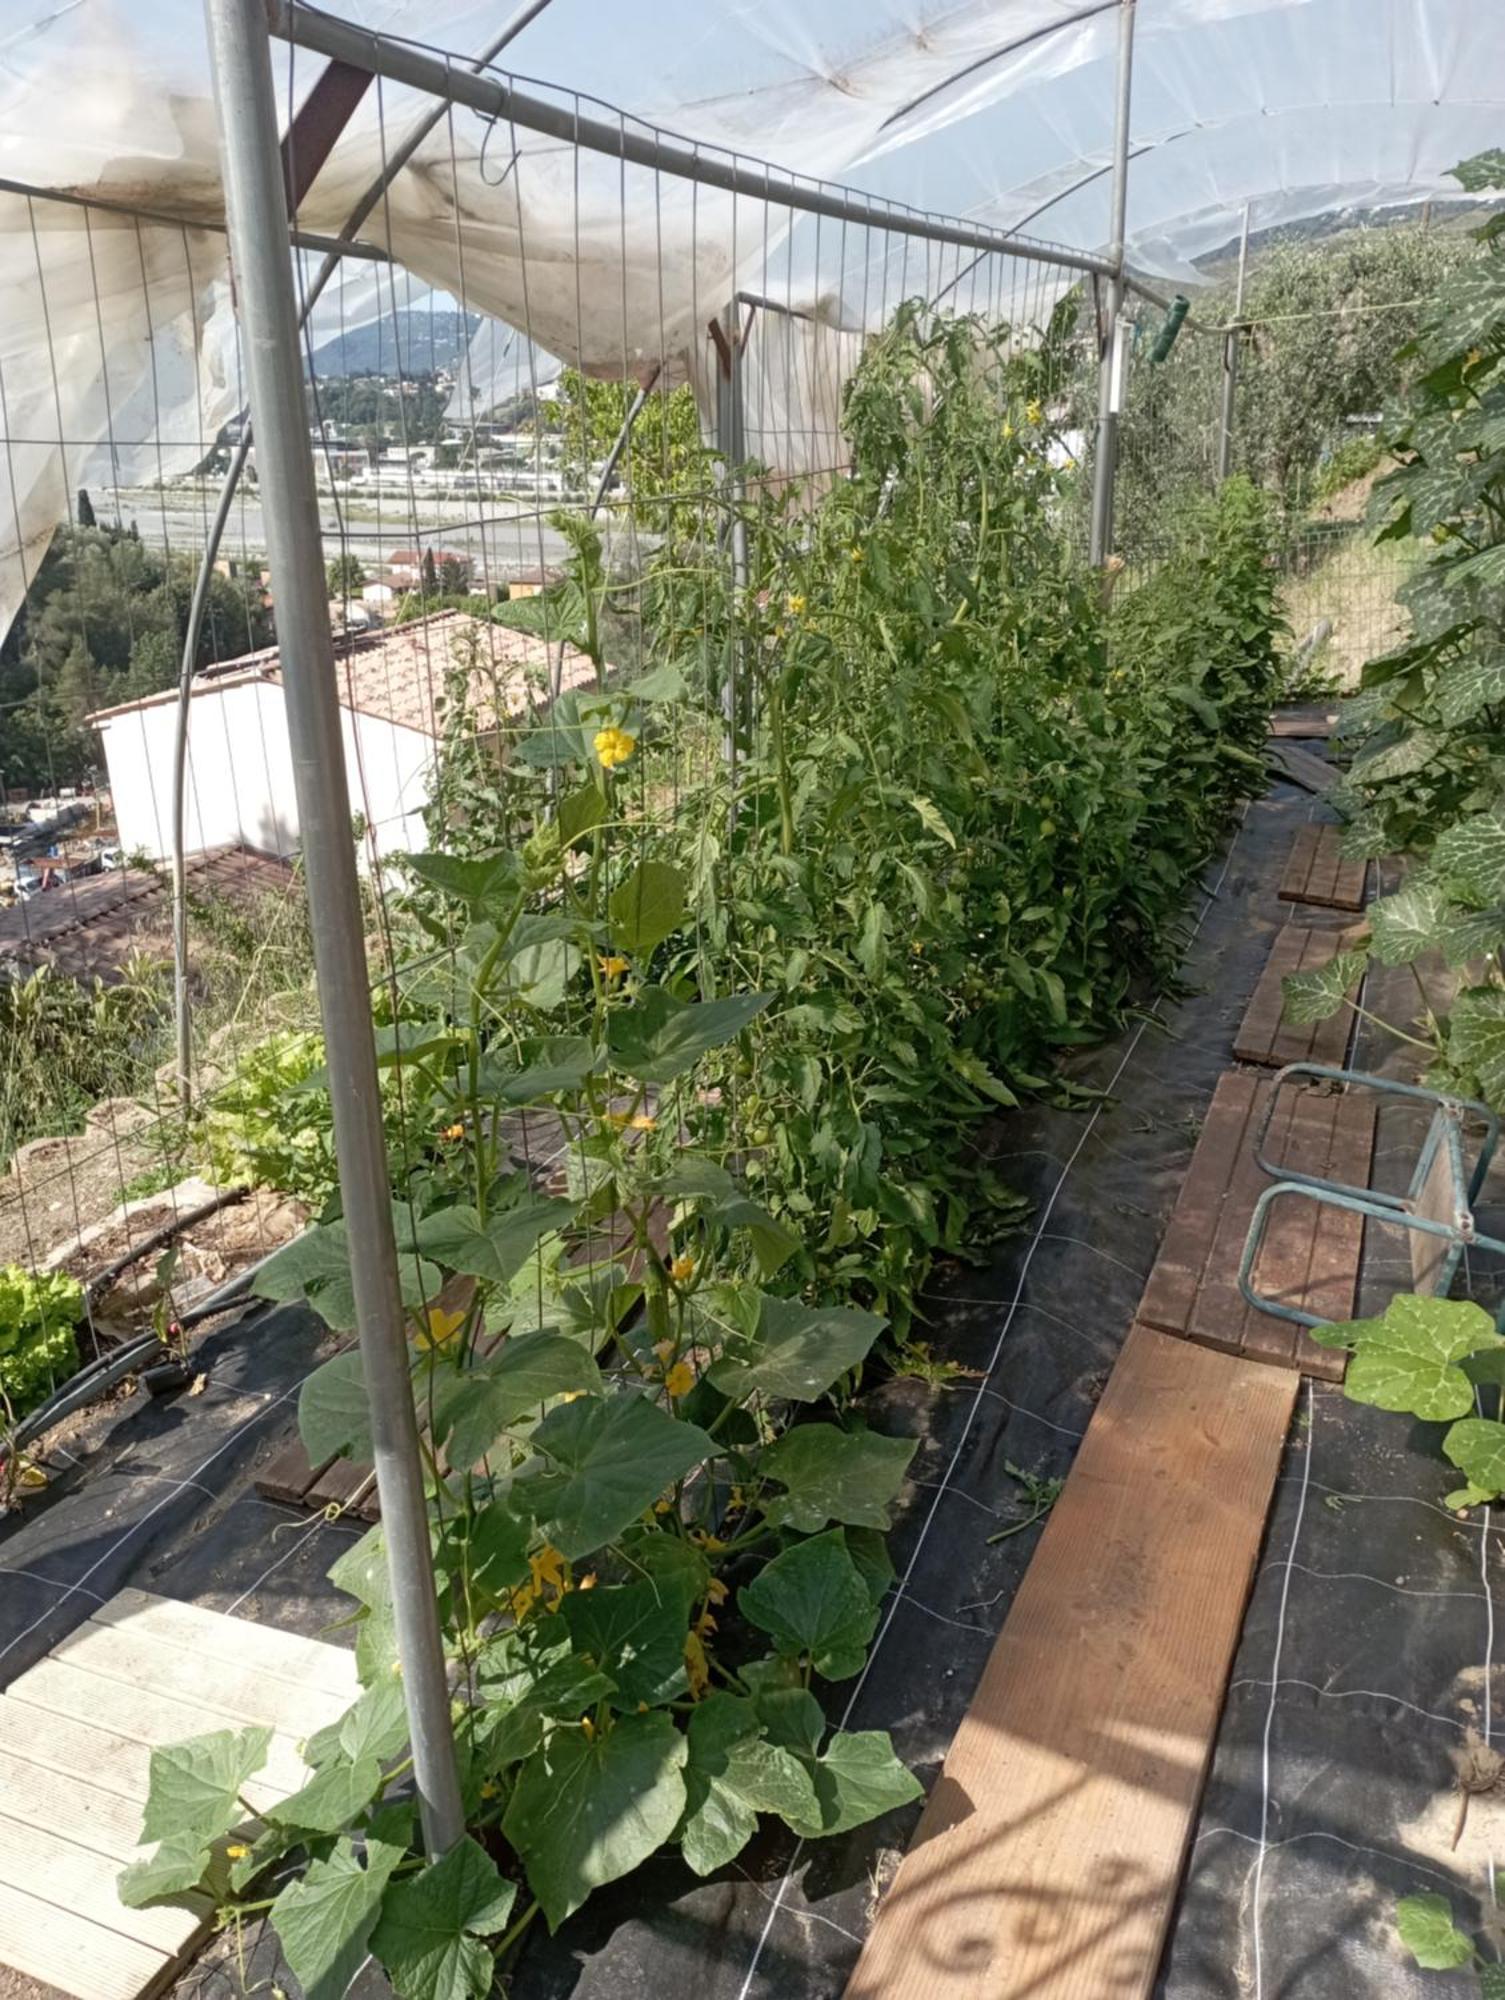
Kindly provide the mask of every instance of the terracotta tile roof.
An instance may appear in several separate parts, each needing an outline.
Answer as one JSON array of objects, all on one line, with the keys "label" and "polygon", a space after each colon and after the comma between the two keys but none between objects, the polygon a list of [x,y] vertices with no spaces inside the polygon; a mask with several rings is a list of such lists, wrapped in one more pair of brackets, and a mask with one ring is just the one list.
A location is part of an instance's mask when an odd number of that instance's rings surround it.
[{"label": "terracotta tile roof", "polygon": [[[116,982],[133,949],[170,958],[171,872],[165,865],[159,874],[125,867],[68,883],[0,911],[0,977],[28,975],[44,963],[74,979]],[[189,856],[186,866],[189,897],[212,892],[248,906],[268,894],[285,895],[293,885],[293,870],[285,863],[233,846]]]},{"label": "terracotta tile roof", "polygon": [[[341,704],[353,711],[375,716],[437,738],[441,733],[447,679],[469,656],[471,667],[466,704],[478,730],[494,727],[501,718],[516,718],[544,703],[559,653],[541,638],[451,609],[368,637],[357,636],[337,645],[336,665]],[[566,689],[592,683],[595,673],[587,656],[571,648],[565,648],[562,684]]]},{"label": "terracotta tile roof", "polygon": [[[340,701],[344,707],[438,738],[448,675],[459,665],[458,652],[468,648],[474,659],[467,700],[478,730],[494,727],[500,717],[515,718],[542,704],[558,661],[558,650],[539,637],[449,609],[395,628],[336,636],[336,667]],[[252,679],[279,680],[279,650],[275,646],[205,669],[194,679],[194,697]],[[591,684],[595,673],[586,655],[565,647],[561,685],[567,689]],[[87,720],[96,723],[139,709],[177,700],[176,689],[96,712]]]}]

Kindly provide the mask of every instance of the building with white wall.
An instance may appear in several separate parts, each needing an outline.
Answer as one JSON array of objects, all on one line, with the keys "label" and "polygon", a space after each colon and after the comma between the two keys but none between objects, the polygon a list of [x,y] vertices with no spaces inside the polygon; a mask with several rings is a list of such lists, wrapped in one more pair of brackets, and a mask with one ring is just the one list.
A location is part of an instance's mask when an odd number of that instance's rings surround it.
[{"label": "building with white wall", "polygon": [[[337,671],[351,813],[364,821],[366,860],[426,845],[423,817],[442,737],[444,705],[459,668],[467,671],[466,710],[483,734],[503,718],[516,720],[545,701],[555,657],[541,639],[449,610],[392,630],[337,638]],[[231,845],[286,859],[299,849],[299,827],[277,647],[206,668],[195,679],[190,699],[184,852],[194,854]],[[96,712],[89,720],[100,732],[122,850],[166,860],[172,852],[172,779],[178,702],[176,690]],[[562,685],[581,686],[594,677],[588,658],[566,648]]]}]

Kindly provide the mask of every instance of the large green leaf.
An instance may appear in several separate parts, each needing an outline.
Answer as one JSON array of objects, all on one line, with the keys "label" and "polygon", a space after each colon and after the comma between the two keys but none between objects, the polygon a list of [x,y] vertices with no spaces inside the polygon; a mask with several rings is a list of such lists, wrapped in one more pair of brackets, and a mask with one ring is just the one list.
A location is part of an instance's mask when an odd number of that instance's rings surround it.
[{"label": "large green leaf", "polygon": [[237,1731],[221,1730],[151,1751],[149,1785],[141,1836],[143,1843],[199,1836],[206,1842],[226,1833],[246,1816],[238,1795],[245,1783],[264,1763],[273,1732],[269,1728],[254,1726]]},{"label": "large green leaf", "polygon": [[1462,1470],[1478,1496],[1474,1504],[1505,1491],[1505,1423],[1477,1417],[1466,1417],[1452,1424],[1443,1442],[1444,1455]]},{"label": "large green leaf", "polygon": [[1367,953],[1361,950],[1345,950],[1339,952],[1324,966],[1287,976],[1283,982],[1284,1018],[1291,1023],[1307,1024],[1326,1019],[1338,1010],[1363,975],[1367,964]]},{"label": "large green leaf", "polygon": [[1312,1330],[1319,1344],[1348,1348],[1353,1356],[1346,1373],[1345,1390],[1350,1399],[1391,1411],[1414,1414],[1427,1421],[1444,1421],[1465,1415],[1474,1405],[1474,1388],[1459,1362],[1469,1355],[1505,1345],[1488,1314],[1477,1304],[1404,1294],[1391,1298],[1383,1318],[1324,1325]]},{"label": "large green leaf", "polygon": [[494,1862],[475,1841],[466,1835],[437,1862],[388,1888],[370,1944],[373,1953],[390,1974],[401,2000],[484,2000],[492,1987],[493,1953],[483,1940],[503,1929],[516,1896],[516,1884],[501,1878]]},{"label": "large green leaf", "polygon": [[769,1634],[782,1654],[810,1657],[817,1671],[833,1679],[847,1678],[858,1670],[878,1617],[864,1581],[837,1531],[804,1541],[778,1555],[738,1593],[739,1608],[748,1621]]},{"label": "large green leaf", "polygon": [[308,1763],[317,1769],[338,1756],[357,1762],[370,1757],[389,1761],[408,1745],[408,1730],[404,1692],[400,1679],[392,1676],[365,1691],[342,1717],[313,1734],[303,1747]]},{"label": "large green leaf", "polygon": [[641,861],[609,898],[608,911],[612,939],[619,949],[636,954],[648,954],[683,923],[686,910],[685,882],[679,871],[666,863],[650,860]]},{"label": "large green leaf", "polygon": [[486,1455],[510,1426],[539,1413],[547,1402],[560,1395],[600,1394],[603,1386],[599,1368],[590,1353],[577,1341],[546,1329],[510,1337],[495,1353],[471,1369],[444,1382],[438,1396],[436,1436],[448,1444],[450,1461],[458,1469],[468,1469]]},{"label": "large green leaf", "polygon": [[187,1832],[163,1839],[153,1854],[126,1867],[117,1878],[116,1888],[120,1901],[129,1908],[142,1908],[165,1900],[182,1901],[201,1884],[211,1863],[211,1842],[195,1833]]},{"label": "large green leaf", "polygon": [[1435,946],[1447,909],[1447,899],[1439,884],[1428,882],[1409,883],[1395,894],[1375,901],[1369,909],[1374,955],[1385,965],[1407,965]]},{"label": "large green leaf", "polygon": [[834,1734],[820,1759],[808,1767],[816,1796],[817,1810],[807,1818],[785,1815],[794,1831],[808,1838],[831,1836],[848,1830],[922,1797],[923,1787],[895,1755],[887,1731],[866,1731]]},{"label": "large green leaf", "polygon": [[772,1216],[759,1204],[744,1196],[733,1194],[705,1212],[705,1219],[713,1225],[745,1232],[755,1255],[761,1276],[771,1279],[801,1247],[801,1239]]},{"label": "large green leaf", "polygon": [[686,1811],[677,1834],[687,1863],[696,1874],[707,1875],[731,1861],[755,1831],[758,1812],[775,1812],[791,1823],[820,1823],[820,1807],[811,1773],[791,1750],[766,1740],[764,1723],[754,1703],[719,1691],[700,1701],[691,1713],[687,1732],[689,1757],[685,1767]]},{"label": "large green leaf", "polygon": [[354,1760],[341,1755],[326,1763],[305,1787],[265,1811],[264,1817],[272,1824],[309,1833],[331,1834],[348,1825],[376,1796],[383,1784],[380,1761],[368,1753]]},{"label": "large green leaf", "polygon": [[1505,808],[1497,807],[1489,813],[1475,815],[1443,830],[1433,848],[1432,864],[1437,874],[1454,879],[1479,903],[1505,903]]},{"label": "large green leaf", "polygon": [[1461,912],[1452,908],[1438,933],[1437,944],[1451,970],[1460,970],[1488,955],[1505,951],[1505,908],[1497,907],[1486,910]]},{"label": "large green leaf", "polygon": [[558,1729],[522,1768],[502,1828],[524,1862],[530,1888],[541,1903],[552,1931],[599,1887],[629,1873],[672,1836],[685,1808],[686,1739],[667,1713],[653,1712],[621,1718],[610,1728],[592,1736],[581,1729]]},{"label": "large green leaf", "polygon": [[534,1535],[531,1520],[519,1517],[505,1500],[495,1500],[473,1512],[458,1515],[445,1525],[438,1555],[440,1569],[453,1580],[458,1599],[475,1620],[496,1609],[529,1577],[528,1549]]},{"label": "large green leaf", "polygon": [[475,1207],[460,1204],[426,1216],[415,1225],[415,1239],[420,1252],[452,1270],[505,1286],[522,1269],[539,1240],[563,1227],[574,1213],[574,1204],[563,1200],[530,1196],[514,1205],[497,1210],[483,1221]]},{"label": "large green leaf", "polygon": [[404,856],[405,865],[420,881],[467,905],[473,919],[509,906],[521,888],[524,873],[520,856],[508,851],[489,856],[466,858],[438,851]]},{"label": "large green leaf", "polygon": [[358,1346],[334,1357],[305,1378],[298,1399],[298,1429],[311,1466],[317,1467],[341,1453],[367,1461],[371,1454],[369,1408],[361,1355]]},{"label": "large green leaf", "polygon": [[771,1396],[806,1402],[815,1400],[865,1357],[888,1322],[884,1318],[855,1308],[808,1306],[801,1301],[763,1295],[756,1333],[747,1338],[734,1338],[708,1373],[713,1387],[737,1401],[757,1390]]},{"label": "large green leaf", "polygon": [[662,1705],[685,1692],[684,1649],[691,1605],[683,1595],[650,1581],[569,1593],[558,1609],[569,1631],[576,1653],[607,1674],[616,1685],[613,1706],[628,1712]]},{"label": "large green leaf", "polygon": [[339,1841],[328,1858],[315,1858],[283,1887],[269,1913],[284,1954],[306,2000],[343,2000],[348,1988],[366,1958],[368,1943],[389,1878],[403,1855],[403,1848],[378,1842],[367,1842],[364,1866],[348,1837]]},{"label": "large green leaf", "polygon": [[1423,1969],[1446,1970],[1468,1965],[1475,1956],[1471,1941],[1455,1926],[1449,1900],[1440,1894],[1427,1893],[1404,1897],[1396,1905],[1396,1926],[1401,1942]]},{"label": "large green leaf", "polygon": [[698,1428],[676,1419],[641,1395],[618,1393],[606,1398],[587,1398],[554,1409],[533,1434],[532,1443],[550,1462],[550,1469],[527,1480],[529,1498],[551,1541],[570,1559],[584,1557],[620,1534],[671,1485],[715,1452],[714,1441]]},{"label": "large green leaf", "polygon": [[480,1081],[482,1094],[508,1107],[522,1106],[548,1096],[578,1091],[597,1064],[597,1050],[589,1038],[584,1036],[539,1037],[523,1045],[521,1067],[512,1060],[512,1051],[490,1053],[482,1067]]},{"label": "large green leaf", "polygon": [[[354,1331],[357,1312],[344,1222],[314,1226],[275,1253],[258,1271],[253,1284],[258,1295],[281,1301],[304,1299],[336,1331]],[[444,1275],[435,1265],[402,1252],[397,1259],[402,1300],[409,1306],[418,1309],[440,1292]],[[399,1246],[404,1242],[403,1232],[399,1231]]]},{"label": "large green leaf", "polygon": [[616,1693],[615,1683],[595,1665],[575,1652],[567,1624],[558,1613],[530,1619],[522,1628],[506,1632],[483,1648],[476,1667],[481,1700],[476,1716],[476,1736],[484,1768],[494,1771],[531,1754],[540,1745],[545,1722],[572,1722]]},{"label": "large green leaf", "polygon": [[1505,702],[1505,647],[1491,646],[1487,650],[1471,654],[1447,668],[1436,685],[1434,696],[1439,717],[1450,729],[1462,727],[1487,708]]},{"label": "large green leaf", "polygon": [[1480,1095],[1495,1109],[1505,1108],[1505,992],[1497,988],[1478,988],[1458,994],[1449,1017],[1447,1055],[1454,1068],[1475,1079]]},{"label": "large green leaf", "polygon": [[769,1522],[813,1534],[834,1522],[881,1530],[891,1526],[890,1512],[917,1446],[917,1440],[885,1437],[873,1432],[848,1432],[827,1424],[804,1424],[792,1428],[761,1454],[757,1465],[760,1474],[783,1485],[788,1491],[765,1505]]},{"label": "large green leaf", "polygon": [[690,1069],[703,1053],[734,1038],[774,999],[771,993],[739,995],[709,1002],[681,1003],[663,987],[645,987],[633,1005],[614,1009],[608,1020],[608,1044],[612,1064],[626,1074],[645,1082],[668,1083]]}]

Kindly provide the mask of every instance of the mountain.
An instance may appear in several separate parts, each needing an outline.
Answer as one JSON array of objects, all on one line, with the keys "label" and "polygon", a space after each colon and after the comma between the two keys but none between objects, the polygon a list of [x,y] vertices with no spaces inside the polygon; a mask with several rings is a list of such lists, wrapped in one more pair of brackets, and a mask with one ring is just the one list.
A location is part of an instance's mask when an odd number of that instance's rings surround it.
[{"label": "mountain", "polygon": [[481,317],[450,310],[410,309],[391,314],[327,340],[313,352],[313,370],[319,378],[377,375],[389,377],[431,375],[442,368],[454,372]]}]

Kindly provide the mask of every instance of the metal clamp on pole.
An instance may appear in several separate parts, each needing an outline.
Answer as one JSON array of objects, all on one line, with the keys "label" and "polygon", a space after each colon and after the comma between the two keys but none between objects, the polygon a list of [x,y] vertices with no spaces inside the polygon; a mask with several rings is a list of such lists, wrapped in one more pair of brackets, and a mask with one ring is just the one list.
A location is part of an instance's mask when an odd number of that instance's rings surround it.
[{"label": "metal clamp on pole", "polygon": [[332,1104],[338,1165],[401,1667],[426,1847],[436,1857],[455,1843],[463,1826],[393,1227],[355,860],[313,467],[308,436],[267,21],[263,0],[206,0],[230,237],[266,528]]},{"label": "metal clamp on pole", "polygon": [[1250,221],[1250,204],[1246,202],[1243,213],[1234,309],[1234,323],[1225,332],[1218,451],[1217,475],[1220,482],[1229,478],[1232,465],[1232,445],[1240,342],[1245,334],[1240,323],[1244,301]]},{"label": "metal clamp on pole", "polygon": [[1112,271],[1107,284],[1107,328],[1102,345],[1091,520],[1090,561],[1095,567],[1103,564],[1112,552],[1115,474],[1125,358],[1123,314],[1126,296],[1125,251],[1132,66],[1136,0],[1120,0],[1109,259]]}]

